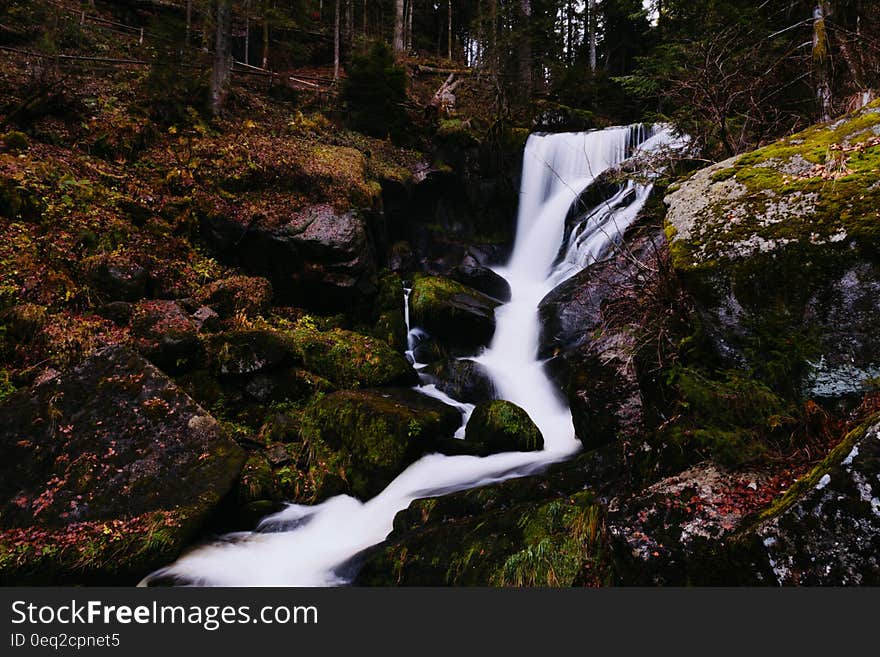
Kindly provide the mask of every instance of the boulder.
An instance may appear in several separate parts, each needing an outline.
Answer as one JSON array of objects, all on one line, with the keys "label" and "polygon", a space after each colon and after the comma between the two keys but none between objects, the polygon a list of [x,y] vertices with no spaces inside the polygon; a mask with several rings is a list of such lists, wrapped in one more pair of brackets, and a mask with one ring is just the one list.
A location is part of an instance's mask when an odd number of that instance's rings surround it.
[{"label": "boulder", "polygon": [[300,320],[291,333],[295,351],[307,370],[326,378],[341,388],[377,387],[399,385],[414,385],[418,383],[417,375],[402,353],[396,351],[384,340],[337,328],[327,331],[319,331],[310,321]]},{"label": "boulder", "polygon": [[79,366],[13,396],[0,409],[0,584],[133,584],[146,573],[173,560],[196,535],[237,480],[245,458],[239,447],[227,437],[218,423],[153,366],[127,347],[110,347],[96,353]]},{"label": "boulder", "polygon": [[488,344],[494,335],[495,327],[495,308],[501,305],[499,301],[453,280],[440,277],[419,275],[415,278],[410,298],[412,326],[422,328],[438,340],[455,347],[472,350]]},{"label": "boulder", "polygon": [[336,392],[323,398],[310,408],[303,419],[303,440],[309,444],[311,453],[309,476],[315,483],[315,497],[319,500],[340,493],[349,493],[365,500],[377,494],[410,464],[423,454],[433,451],[439,442],[453,435],[461,423],[461,415],[456,409],[410,389],[380,389]]},{"label": "boulder", "polygon": [[210,365],[216,375],[235,377],[254,375],[258,373],[272,370],[294,361],[294,348],[289,336],[279,331],[267,330],[249,330],[231,331],[211,336],[207,339],[206,344]]},{"label": "boulder", "polygon": [[450,278],[503,302],[508,302],[511,297],[511,290],[508,281],[490,269],[482,265],[472,252],[467,252],[461,263],[450,273]]},{"label": "boulder", "polygon": [[87,280],[100,299],[107,302],[120,301],[137,301],[147,296],[147,289],[149,281],[149,275],[146,269],[124,253],[92,256],[83,262]]},{"label": "boulder", "polygon": [[203,365],[204,350],[198,335],[198,326],[177,301],[142,301],[134,306],[131,321],[131,332],[138,350],[154,364],[164,371],[175,373]]},{"label": "boulder", "polygon": [[485,368],[479,363],[470,359],[452,359],[434,366],[431,370],[431,380],[437,388],[457,401],[472,403],[488,402],[496,398],[495,386]]},{"label": "boulder", "polygon": [[667,227],[673,264],[698,302],[703,328],[729,366],[747,365],[776,379],[777,387],[789,387],[791,393],[832,398],[860,393],[865,381],[880,375],[880,336],[874,328],[880,320],[880,265],[876,250],[880,196],[877,168],[880,155],[880,103],[875,102],[856,113],[829,124],[820,125],[766,147],[701,170],[667,197]]},{"label": "boulder", "polygon": [[465,438],[465,442],[479,445],[486,454],[506,452],[518,452],[539,451],[543,449],[544,441],[542,434],[524,409],[508,401],[496,400],[477,405],[467,425]]},{"label": "boulder", "polygon": [[202,288],[197,297],[199,302],[210,307],[225,319],[233,317],[239,313],[249,317],[263,314],[270,308],[272,299],[272,285],[266,278],[245,276],[234,276],[214,282]]},{"label": "boulder", "polygon": [[222,259],[238,266],[251,275],[264,277],[271,282],[275,295],[282,302],[326,312],[352,311],[365,305],[376,295],[376,269],[373,250],[363,218],[355,210],[339,213],[327,204],[308,207],[274,222],[256,220],[246,226],[226,216],[213,216],[202,220],[202,234]]}]

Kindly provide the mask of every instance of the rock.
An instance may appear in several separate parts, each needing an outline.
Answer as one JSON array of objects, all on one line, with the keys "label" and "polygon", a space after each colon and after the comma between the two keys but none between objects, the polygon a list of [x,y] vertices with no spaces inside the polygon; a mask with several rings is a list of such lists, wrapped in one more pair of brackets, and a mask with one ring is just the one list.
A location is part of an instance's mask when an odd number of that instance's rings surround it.
[{"label": "rock", "polygon": [[216,216],[202,220],[202,235],[219,253],[220,257],[252,275],[264,277],[270,281],[279,301],[324,312],[352,311],[367,304],[376,295],[376,270],[372,247],[363,218],[355,210],[339,214],[330,205],[317,205],[292,214],[279,221],[271,222],[258,220],[248,225],[242,225],[232,218]]},{"label": "rock", "polygon": [[248,317],[264,314],[270,308],[272,299],[272,284],[263,277],[234,276],[216,281],[204,287],[197,296],[197,300],[201,303],[211,307],[223,318],[231,318],[238,314],[242,314]]},{"label": "rock", "polygon": [[761,521],[757,528],[738,538],[739,547],[755,543],[753,537],[758,537],[762,548],[755,572],[771,569],[776,583],[783,585],[828,586],[880,586],[880,494],[880,415],[847,436],[829,456],[806,476],[800,480],[780,499],[761,514]]},{"label": "rock", "polygon": [[146,297],[149,278],[147,270],[129,257],[124,254],[106,254],[91,257],[82,262],[89,283],[93,288],[99,298],[107,302],[118,301],[134,302]]},{"label": "rock", "polygon": [[20,392],[0,408],[0,584],[134,584],[149,571],[171,562],[197,533],[237,480],[245,457],[218,424],[157,369],[126,347],[110,347],[96,353],[81,365],[29,391]]},{"label": "rock", "polygon": [[456,400],[469,403],[479,403],[491,401],[497,397],[494,384],[484,367],[475,361],[468,359],[451,359],[432,368],[432,381],[436,386],[440,390]]},{"label": "rock", "polygon": [[377,387],[399,385],[417,385],[418,377],[406,358],[382,340],[341,329],[320,332],[312,323],[302,320],[295,325],[292,335],[296,353],[307,370],[326,378],[341,388]]},{"label": "rock", "polygon": [[501,303],[484,294],[450,279],[420,275],[415,278],[410,298],[412,326],[424,329],[433,337],[449,345],[466,349],[475,349],[488,344],[494,335],[495,327],[494,310]]},{"label": "rock", "polygon": [[204,350],[198,335],[198,327],[181,305],[175,301],[144,301],[134,305],[131,322],[131,333],[140,352],[159,368],[167,372],[175,373],[203,366]]},{"label": "rock", "polygon": [[667,227],[673,264],[697,300],[705,331],[728,366],[747,365],[776,379],[770,383],[795,395],[835,397],[855,393],[864,382],[880,374],[880,339],[875,328],[880,320],[880,266],[875,255],[880,197],[877,169],[880,146],[880,103],[875,103],[834,123],[817,126],[764,148],[699,171],[667,197]]},{"label": "rock", "polygon": [[518,452],[539,451],[543,449],[544,441],[542,434],[525,410],[508,401],[496,400],[479,404],[474,411],[467,425],[465,442],[477,444],[484,448],[487,454],[506,452]]},{"label": "rock", "polygon": [[502,302],[508,302],[512,296],[508,281],[490,269],[482,265],[472,253],[468,251],[461,263],[449,274],[452,279],[479,291]]},{"label": "rock", "polygon": [[274,444],[266,450],[266,457],[269,463],[273,466],[281,466],[290,463],[291,459],[290,455],[285,445],[281,444]]},{"label": "rock", "polygon": [[422,455],[433,450],[439,441],[452,435],[461,423],[460,413],[450,406],[409,389],[382,389],[336,392],[321,399],[307,412],[303,420],[303,438],[310,446],[313,456],[310,462],[309,476],[315,481],[315,496],[319,500],[344,491],[366,500],[377,494],[412,462]]},{"label": "rock", "polygon": [[297,367],[292,367],[283,369],[256,374],[245,385],[244,389],[248,396],[263,404],[280,404],[303,401],[319,393],[327,393],[335,390],[335,386],[324,378]]},{"label": "rock", "polygon": [[637,439],[645,433],[644,387],[648,382],[637,370],[635,356],[642,307],[656,281],[654,272],[659,271],[657,259],[662,239],[660,232],[637,221],[624,237],[625,250],[588,267],[560,285],[543,299],[539,306],[540,322],[539,357],[549,359],[550,374],[560,387],[571,408],[576,434],[587,449],[593,449],[617,440],[626,441]]},{"label": "rock", "polygon": [[255,374],[278,368],[294,360],[294,348],[289,336],[278,331],[268,330],[243,330],[228,332],[211,336],[206,343],[211,368],[217,375],[235,377]]},{"label": "rock", "polygon": [[123,327],[129,326],[133,314],[134,306],[131,302],[116,301],[101,305],[96,311],[98,315],[111,321],[118,326]]},{"label": "rock", "polygon": [[219,315],[211,308],[204,306],[197,309],[192,315],[193,320],[198,328],[199,331],[212,332],[219,330],[221,324]]},{"label": "rock", "polygon": [[391,246],[388,258],[388,266],[391,271],[400,274],[408,273],[414,269],[415,259],[412,248],[408,242],[400,241],[395,243]]}]

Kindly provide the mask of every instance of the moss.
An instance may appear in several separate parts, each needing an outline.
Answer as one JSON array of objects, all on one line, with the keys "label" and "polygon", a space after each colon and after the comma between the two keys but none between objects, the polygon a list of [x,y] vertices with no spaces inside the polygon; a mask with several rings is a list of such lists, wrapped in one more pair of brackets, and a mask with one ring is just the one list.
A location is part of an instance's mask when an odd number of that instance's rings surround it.
[{"label": "moss", "polygon": [[491,452],[512,451],[534,451],[543,449],[544,439],[539,430],[525,411],[511,402],[500,400],[496,400],[476,406],[467,427],[466,440],[483,445]]},{"label": "moss", "polygon": [[831,469],[838,466],[852,450],[854,444],[864,437],[867,431],[880,421],[880,414],[876,414],[852,431],[817,465],[808,473],[796,481],[786,492],[759,514],[759,521],[767,520],[778,516],[783,513],[801,498],[806,491],[816,486],[821,478]]},{"label": "moss", "polygon": [[264,456],[257,454],[252,454],[245,463],[240,479],[239,490],[239,501],[245,504],[257,501],[274,499],[276,495],[274,478],[271,466]]},{"label": "moss", "polygon": [[10,380],[10,375],[8,371],[0,367],[0,405],[17,390]]},{"label": "moss", "polygon": [[291,332],[295,351],[308,370],[326,378],[341,388],[373,387],[414,382],[414,373],[411,366],[401,353],[397,352],[385,341],[342,329],[333,329],[329,331],[319,331],[313,322],[307,319],[301,319],[294,326]]}]

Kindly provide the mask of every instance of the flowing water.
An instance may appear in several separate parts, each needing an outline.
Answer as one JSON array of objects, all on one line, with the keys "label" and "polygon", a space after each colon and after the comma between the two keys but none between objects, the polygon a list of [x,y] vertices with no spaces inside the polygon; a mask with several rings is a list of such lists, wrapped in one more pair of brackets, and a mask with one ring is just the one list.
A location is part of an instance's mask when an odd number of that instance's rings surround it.
[{"label": "flowing water", "polygon": [[[474,358],[487,368],[501,399],[508,399],[525,409],[544,435],[545,447],[541,452],[499,454],[487,457],[427,455],[409,467],[375,498],[365,502],[341,495],[314,506],[292,505],[263,521],[257,531],[232,534],[195,549],[147,579],[170,578],[186,584],[225,586],[319,586],[347,584],[351,575],[348,565],[360,552],[383,541],[392,530],[394,516],[416,499],[446,494],[532,474],[577,452],[580,445],[574,434],[571,413],[544,372],[543,363],[537,359],[539,332],[537,308],[542,298],[558,284],[609,251],[642,208],[651,190],[650,181],[639,184],[630,181],[620,192],[583,215],[560,258],[566,220],[575,201],[599,174],[631,157],[637,150],[647,151],[676,142],[667,129],[632,126],[593,132],[531,136],[526,146],[516,239],[510,263],[495,270],[509,281],[513,298],[496,310],[496,332],[489,348]],[[461,439],[473,406],[453,400],[430,384],[417,390],[455,407],[462,413],[462,427],[454,434]],[[411,326],[406,313],[411,360],[416,343],[423,335]]]}]

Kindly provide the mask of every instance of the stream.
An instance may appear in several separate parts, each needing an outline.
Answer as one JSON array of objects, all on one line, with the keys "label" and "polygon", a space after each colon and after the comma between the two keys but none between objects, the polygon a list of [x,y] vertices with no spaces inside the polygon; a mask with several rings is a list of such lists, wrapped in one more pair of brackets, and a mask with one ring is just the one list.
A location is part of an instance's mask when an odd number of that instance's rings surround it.
[{"label": "stream", "polygon": [[[384,541],[392,530],[394,517],[415,499],[438,496],[532,474],[575,454],[581,448],[574,432],[571,413],[537,356],[540,330],[537,307],[543,298],[562,282],[609,252],[644,206],[651,191],[650,175],[640,183],[630,179],[616,195],[584,213],[564,245],[566,217],[578,197],[601,173],[638,154],[674,145],[677,140],[666,127],[634,125],[584,133],[533,134],[526,145],[515,244],[509,263],[494,270],[510,283],[512,300],[496,310],[496,332],[489,347],[473,359],[485,366],[500,397],[524,408],[544,435],[545,447],[541,452],[497,454],[489,457],[426,455],[406,469],[377,496],[366,502],[342,494],[315,506],[293,505],[263,520],[255,531],[230,534],[190,550],[172,564],[147,577],[142,584],[161,579],[197,586],[332,586],[349,584],[356,574],[356,558],[363,551]],[[460,410],[463,424],[454,437],[463,439],[465,426],[474,407],[452,399],[428,383],[416,389]],[[421,330],[409,325],[409,312],[405,313],[412,347]]]}]

